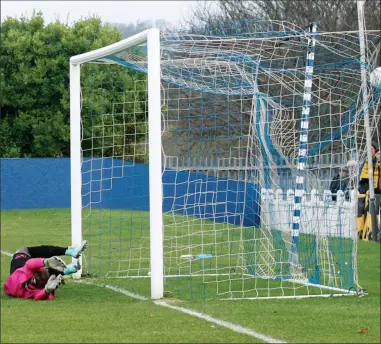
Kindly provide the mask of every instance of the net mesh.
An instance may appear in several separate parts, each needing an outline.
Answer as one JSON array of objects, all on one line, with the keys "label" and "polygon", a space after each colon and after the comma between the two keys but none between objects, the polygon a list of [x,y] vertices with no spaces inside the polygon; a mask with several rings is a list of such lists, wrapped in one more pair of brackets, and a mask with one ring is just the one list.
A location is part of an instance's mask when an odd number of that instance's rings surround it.
[{"label": "net mesh", "polygon": [[[314,295],[345,291],[358,287],[356,260],[356,191],[360,163],[365,155],[365,133],[362,110],[359,32],[315,32],[284,22],[262,21],[246,21],[232,25],[223,25],[201,35],[184,32],[161,34],[163,192],[165,289],[177,296],[186,297],[214,296],[239,298]],[[143,43],[82,66],[82,155],[84,236],[89,239],[88,269],[92,274],[113,277],[149,277],[149,194],[148,165],[147,48]],[[375,68],[375,57],[380,48],[380,33],[368,31],[365,35],[367,46],[366,67],[369,72]],[[371,131],[376,130],[379,119],[380,89],[368,85],[370,97],[369,107]],[[294,234],[292,230],[294,222],[300,223],[297,246],[298,262],[289,261]],[[303,117],[306,95],[310,94],[308,128]],[[305,168],[300,169],[301,143],[306,139]],[[332,195],[329,190],[334,180],[338,186]],[[303,177],[303,188],[298,188],[298,177]],[[146,278],[138,288],[148,287]],[[337,175],[344,165],[350,168]],[[307,69],[313,58],[313,70]],[[312,73],[311,83],[305,82]],[[310,49],[314,41],[313,57]]]}]

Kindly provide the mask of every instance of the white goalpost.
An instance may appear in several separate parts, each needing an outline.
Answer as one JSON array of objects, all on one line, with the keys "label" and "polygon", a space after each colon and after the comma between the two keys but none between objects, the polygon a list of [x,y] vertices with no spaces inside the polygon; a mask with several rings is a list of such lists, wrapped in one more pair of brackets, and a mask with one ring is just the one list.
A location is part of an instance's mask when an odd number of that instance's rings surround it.
[{"label": "white goalpost", "polygon": [[[381,89],[369,83],[367,75],[377,67],[372,57],[381,47],[380,33],[375,31],[320,32],[315,23],[306,29],[286,22],[247,20],[242,22],[224,23],[204,32],[162,32],[151,29],[106,47],[70,58],[71,198],[72,243],[77,244],[85,237],[89,243],[82,271],[74,276],[79,279],[82,274],[98,277],[130,279],[135,290],[158,300],[166,294],[178,298],[264,299],[279,298],[328,297],[334,295],[357,295],[360,289],[357,273],[357,231],[356,226],[358,166],[353,169],[353,161],[361,161],[366,155],[367,141],[379,122]],[[340,188],[332,193],[330,187],[334,178]],[[337,171],[348,166],[348,172],[337,177]],[[365,101],[360,95],[365,86],[368,92]]]},{"label": "white goalpost", "polygon": [[[147,42],[148,85],[149,99],[148,109],[150,114],[148,123],[149,131],[150,172],[149,176],[150,208],[150,221],[151,225],[150,232],[151,299],[163,298],[163,234],[162,230],[163,222],[162,207],[160,206],[162,201],[161,158],[161,101],[160,90],[161,84],[160,75],[160,34],[158,29],[150,29],[123,41],[99,50],[71,58],[70,63],[70,104],[71,110],[70,114],[71,124],[71,197],[72,245],[81,244],[82,238],[82,191],[81,123],[81,98],[80,65],[84,63],[90,62],[132,46]],[[79,279],[83,271],[78,271],[73,277]]]}]

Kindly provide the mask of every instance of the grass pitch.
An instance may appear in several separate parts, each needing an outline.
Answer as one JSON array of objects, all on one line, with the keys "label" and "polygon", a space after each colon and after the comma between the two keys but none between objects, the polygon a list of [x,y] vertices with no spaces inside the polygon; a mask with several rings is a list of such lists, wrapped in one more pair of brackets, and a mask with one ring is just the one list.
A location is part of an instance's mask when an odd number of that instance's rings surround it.
[{"label": "grass pitch", "polygon": [[[254,338],[240,334],[179,312],[154,305],[151,301],[140,301],[104,288],[88,285],[77,284],[70,280],[57,291],[57,298],[52,301],[42,302],[9,298],[2,291],[1,298],[1,342],[8,343],[59,343],[162,342],[214,343],[219,342],[260,342]],[[358,257],[359,279],[360,285],[368,291],[369,295],[362,297],[343,297],[323,299],[234,301],[204,300],[176,300],[176,305],[196,310],[287,342],[344,343],[380,343],[380,245],[372,242],[360,242]],[[18,247],[46,244],[53,244],[65,246],[70,242],[70,210],[49,209],[28,211],[1,211],[1,249],[8,252],[14,252]],[[149,280],[105,279],[99,277],[91,279],[98,283],[105,283],[121,287],[130,291],[148,295],[149,291]],[[3,284],[8,276],[10,258],[1,254],[1,279]],[[50,328],[59,328],[58,332]],[[119,243],[111,241],[111,245]]]}]

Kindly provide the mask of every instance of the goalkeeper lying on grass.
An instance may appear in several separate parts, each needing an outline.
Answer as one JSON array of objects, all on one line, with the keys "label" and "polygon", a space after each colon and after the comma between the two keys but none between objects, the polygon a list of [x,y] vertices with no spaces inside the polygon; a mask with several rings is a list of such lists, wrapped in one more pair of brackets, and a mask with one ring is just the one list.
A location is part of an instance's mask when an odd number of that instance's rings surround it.
[{"label": "goalkeeper lying on grass", "polygon": [[85,249],[87,245],[86,241],[82,241],[81,245],[69,247],[47,246],[24,247],[16,251],[12,258],[10,270],[10,275],[4,286],[4,290],[7,295],[27,299],[43,300],[55,298],[55,291],[61,283],[63,275],[68,275],[76,272],[81,268],[79,263],[66,265],[64,261],[58,257],[63,255],[70,256],[77,259]]}]

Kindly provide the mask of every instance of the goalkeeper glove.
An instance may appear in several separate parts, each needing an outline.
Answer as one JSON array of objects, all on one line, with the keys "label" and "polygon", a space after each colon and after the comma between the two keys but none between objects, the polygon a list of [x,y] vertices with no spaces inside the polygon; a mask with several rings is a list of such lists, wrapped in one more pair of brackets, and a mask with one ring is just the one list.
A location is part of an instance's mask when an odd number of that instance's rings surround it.
[{"label": "goalkeeper glove", "polygon": [[75,273],[82,268],[81,267],[79,260],[75,263],[76,264],[72,263],[66,266],[63,272],[64,275],[67,275]]},{"label": "goalkeeper glove", "polygon": [[48,281],[45,286],[45,292],[49,294],[55,291],[61,283],[62,281],[62,275],[57,275],[59,276],[53,275],[51,275]]},{"label": "goalkeeper glove", "polygon": [[66,263],[60,258],[56,256],[53,256],[53,257],[45,259],[44,261],[45,267],[53,269],[59,272],[63,272],[66,267]]}]

